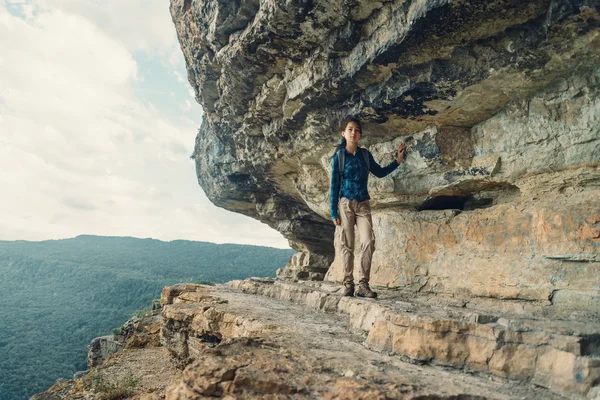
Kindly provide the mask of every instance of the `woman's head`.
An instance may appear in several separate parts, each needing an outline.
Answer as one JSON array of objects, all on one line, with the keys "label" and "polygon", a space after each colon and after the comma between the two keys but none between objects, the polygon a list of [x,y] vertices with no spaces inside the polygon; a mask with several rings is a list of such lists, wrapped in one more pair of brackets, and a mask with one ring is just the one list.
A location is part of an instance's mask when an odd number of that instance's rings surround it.
[{"label": "woman's head", "polygon": [[347,141],[352,137],[356,137],[356,140],[358,140],[362,133],[361,123],[359,119],[355,117],[348,116],[341,122],[340,127],[341,134]]},{"label": "woman's head", "polygon": [[337,144],[335,152],[343,148],[345,148],[348,141],[353,141],[358,142],[362,134],[361,122],[357,117],[349,116],[340,122],[339,129],[341,133],[341,137]]}]

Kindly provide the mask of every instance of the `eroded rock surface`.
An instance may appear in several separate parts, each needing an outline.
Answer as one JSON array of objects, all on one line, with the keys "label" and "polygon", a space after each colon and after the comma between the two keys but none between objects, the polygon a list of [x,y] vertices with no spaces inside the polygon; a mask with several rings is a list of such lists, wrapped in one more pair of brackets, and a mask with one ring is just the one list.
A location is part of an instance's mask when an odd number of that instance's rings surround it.
[{"label": "eroded rock surface", "polygon": [[381,289],[377,301],[340,296],[341,286],[322,283],[296,283],[253,279],[242,281],[232,281],[230,285],[247,293],[257,294],[298,303],[313,309],[340,313],[348,316],[351,329],[369,334],[364,342],[370,349],[387,352],[415,362],[431,363],[489,373],[536,384],[562,394],[578,398],[595,392],[600,381],[600,353],[597,348],[600,341],[600,307],[588,312],[575,311],[569,306],[553,305],[548,302],[475,299],[471,297],[415,296],[409,291],[393,291]]},{"label": "eroded rock surface", "polygon": [[171,0],[171,11],[188,69],[188,78],[206,115],[197,135],[194,154],[199,182],[215,205],[260,219],[282,233],[299,253],[278,276],[299,279],[339,279],[339,268],[334,261],[334,229],[328,210],[330,158],[338,135],[336,127],[340,117],[354,113],[364,121],[362,142],[382,164],[391,161],[398,141],[406,141],[409,147],[406,162],[386,179],[371,178],[370,189],[377,239],[373,273],[374,283],[438,293],[470,293],[477,296],[547,299],[557,293],[579,296],[584,303],[595,303],[599,288],[600,194],[600,98],[600,19],[597,1],[554,0],[525,2],[509,0],[478,1],[400,0],[372,2],[315,0],[271,1],[243,0],[238,2]]},{"label": "eroded rock surface", "polygon": [[112,355],[82,378],[58,382],[47,391],[32,397],[37,400],[76,399],[100,400],[120,396],[138,400],[219,398],[254,399],[487,399],[578,399],[595,400],[600,393],[600,310],[576,311],[569,307],[539,301],[503,300],[441,295],[414,295],[412,291],[379,288],[378,301],[340,296],[341,285],[324,282],[295,282],[254,278],[215,286],[181,284],[164,288],[161,298],[162,312],[140,318],[129,332],[125,349]]},{"label": "eroded rock surface", "polygon": [[117,352],[123,349],[125,344],[121,341],[119,341],[115,335],[110,335],[94,338],[88,346],[87,363],[88,368],[94,367],[103,363],[109,355]]},{"label": "eroded rock surface", "polygon": [[162,325],[162,319],[160,311],[152,311],[140,317],[134,317],[125,323],[121,328],[121,333],[112,339],[122,345],[117,351],[106,355],[101,362],[90,366],[90,370],[76,376],[72,380],[59,379],[54,385],[44,392],[32,396],[31,400],[100,400],[126,398],[136,400],[157,400],[164,399],[166,387],[178,372],[175,363],[171,362],[169,351],[161,345],[160,336]]},{"label": "eroded rock surface", "polygon": [[[473,371],[469,374],[427,365],[429,362],[444,363],[440,357],[423,358],[418,364],[403,362],[400,356],[386,354],[390,351],[370,336],[381,336],[381,332],[373,322],[385,321],[387,305],[341,297],[336,291],[339,287],[276,283],[267,279],[229,283],[235,290],[224,287],[213,288],[186,286],[187,293],[164,307],[163,341],[175,359],[186,366],[181,377],[176,377],[166,391],[166,399],[189,399],[213,396],[228,398],[247,398],[402,399],[434,398],[439,399],[468,398],[478,399],[529,398],[535,399],[560,398],[551,392],[521,383],[509,382],[491,375],[479,376]],[[451,319],[438,315],[428,317],[440,332],[453,330]],[[440,337],[439,349],[455,347],[449,333]],[[592,369],[589,380],[593,380],[597,371]],[[513,356],[525,364],[526,358]],[[302,306],[282,300],[293,300]],[[273,299],[255,295],[262,293]],[[542,338],[531,347],[544,342]],[[463,369],[466,365],[454,365]],[[524,374],[522,380],[529,380]]]}]

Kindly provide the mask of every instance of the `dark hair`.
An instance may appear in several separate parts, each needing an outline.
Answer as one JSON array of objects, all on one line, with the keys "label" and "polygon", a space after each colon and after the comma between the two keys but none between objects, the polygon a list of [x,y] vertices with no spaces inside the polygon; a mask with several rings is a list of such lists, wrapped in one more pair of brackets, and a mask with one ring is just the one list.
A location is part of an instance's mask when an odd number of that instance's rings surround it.
[{"label": "dark hair", "polygon": [[[353,116],[347,116],[347,117],[343,119],[340,123],[339,127],[339,131],[344,131],[349,123],[351,122],[355,122],[358,126],[362,135],[362,130],[361,123],[359,119]],[[334,155],[340,150],[344,148],[345,148],[347,143],[345,138],[341,137],[336,145]]]}]

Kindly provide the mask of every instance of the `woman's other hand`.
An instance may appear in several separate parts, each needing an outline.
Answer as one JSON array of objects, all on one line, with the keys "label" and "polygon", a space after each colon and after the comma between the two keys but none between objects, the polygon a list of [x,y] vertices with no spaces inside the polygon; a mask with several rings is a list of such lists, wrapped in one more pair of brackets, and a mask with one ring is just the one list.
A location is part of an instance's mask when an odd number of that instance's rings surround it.
[{"label": "woman's other hand", "polygon": [[333,220],[334,224],[338,226],[341,225],[341,220],[340,218],[336,218],[334,219]]},{"label": "woman's other hand", "polygon": [[401,142],[398,146],[398,154],[397,161],[399,164],[403,162],[405,158],[405,154],[407,147],[405,143]]}]

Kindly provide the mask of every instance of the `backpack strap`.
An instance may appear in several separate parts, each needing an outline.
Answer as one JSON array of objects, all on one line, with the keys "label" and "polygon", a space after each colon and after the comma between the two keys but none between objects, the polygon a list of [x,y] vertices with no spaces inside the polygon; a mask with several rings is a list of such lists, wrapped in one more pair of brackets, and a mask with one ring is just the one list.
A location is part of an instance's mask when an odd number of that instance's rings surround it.
[{"label": "backpack strap", "polygon": [[337,153],[338,157],[338,164],[339,168],[340,182],[342,182],[343,178],[344,169],[345,163],[345,153],[344,149],[340,149]]},{"label": "backpack strap", "polygon": [[370,159],[368,150],[364,148],[361,148],[361,152],[365,160],[367,167],[368,171],[370,171]]}]

